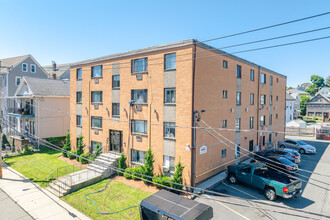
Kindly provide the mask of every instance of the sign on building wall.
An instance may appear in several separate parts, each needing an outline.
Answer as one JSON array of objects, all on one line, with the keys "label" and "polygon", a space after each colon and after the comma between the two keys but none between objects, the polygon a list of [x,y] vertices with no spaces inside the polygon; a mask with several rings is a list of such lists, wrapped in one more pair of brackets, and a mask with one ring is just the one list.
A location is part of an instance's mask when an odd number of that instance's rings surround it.
[{"label": "sign on building wall", "polygon": [[204,145],[200,148],[200,154],[204,154],[207,153],[207,147],[208,146]]}]

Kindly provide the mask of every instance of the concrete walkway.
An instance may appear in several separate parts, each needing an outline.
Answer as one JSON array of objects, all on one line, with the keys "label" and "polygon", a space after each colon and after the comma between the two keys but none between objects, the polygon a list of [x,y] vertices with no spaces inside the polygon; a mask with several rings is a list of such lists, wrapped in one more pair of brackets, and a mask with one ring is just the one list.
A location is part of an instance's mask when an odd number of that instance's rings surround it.
[{"label": "concrete walkway", "polygon": [[[59,219],[63,220],[70,219],[82,219],[80,220],[90,219],[90,218],[81,213],[54,195],[31,181],[15,170],[11,168],[5,164],[3,164],[3,177],[0,181],[0,188],[13,200],[23,209],[31,216],[35,219],[48,219],[46,220]],[[3,209],[4,207],[0,208]]]}]

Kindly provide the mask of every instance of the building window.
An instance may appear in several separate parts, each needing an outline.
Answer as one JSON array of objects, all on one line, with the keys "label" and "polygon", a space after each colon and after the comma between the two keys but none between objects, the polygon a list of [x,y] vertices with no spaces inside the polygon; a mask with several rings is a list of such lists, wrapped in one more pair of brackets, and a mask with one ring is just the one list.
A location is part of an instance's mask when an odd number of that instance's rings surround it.
[{"label": "building window", "polygon": [[270,76],[270,85],[273,85],[273,78],[274,77]]},{"label": "building window", "polygon": [[173,54],[166,54],[164,58],[165,60],[165,64],[164,68],[165,70],[169,70],[176,69],[176,53],[171,53]]},{"label": "building window", "polygon": [[77,100],[76,99],[77,103],[82,103],[82,92],[77,92],[76,94],[77,98],[76,96]]},{"label": "building window", "polygon": [[274,96],[270,95],[269,100],[269,104],[272,105],[272,97]]},{"label": "building window", "polygon": [[120,115],[120,104],[118,103],[112,103],[112,116],[115,117],[119,117]]},{"label": "building window", "polygon": [[92,91],[91,94],[91,102],[94,103],[102,103],[102,91]]},{"label": "building window", "polygon": [[276,119],[278,119],[278,114],[276,114]]},{"label": "building window", "polygon": [[241,66],[239,65],[237,65],[237,69],[236,76],[237,78],[241,78]]},{"label": "building window", "polygon": [[31,64],[30,66],[31,70],[31,73],[35,73],[36,71],[36,65],[35,64]]},{"label": "building window", "polygon": [[279,78],[276,79],[277,83],[279,82]]},{"label": "building window", "polygon": [[174,172],[175,170],[175,157],[165,156],[164,154],[164,167],[168,167],[170,168],[170,172]]},{"label": "building window", "polygon": [[168,122],[164,122],[164,137],[167,138],[175,138],[175,123]]},{"label": "building window", "polygon": [[132,127],[131,125],[132,129],[132,133],[141,134],[147,134],[147,121],[141,120],[132,120]]},{"label": "building window", "polygon": [[235,148],[235,158],[239,158],[240,156],[240,145],[236,145]]},{"label": "building window", "polygon": [[143,151],[132,149],[131,152],[131,159],[132,157],[131,161],[134,162],[140,163],[144,163],[145,161],[146,152],[144,151]]},{"label": "building window", "polygon": [[276,96],[276,101],[278,101],[278,96]]},{"label": "building window", "polygon": [[93,66],[91,70],[92,70],[92,72],[91,77],[94,78],[98,78],[103,76],[102,69],[103,69],[102,65],[98,65],[100,66]]},{"label": "building window", "polygon": [[272,114],[270,114],[269,117],[269,125],[272,125]]},{"label": "building window", "polygon": [[115,75],[113,76],[112,77],[112,88],[115,89],[119,89],[120,87],[120,75]]},{"label": "building window", "polygon": [[250,71],[250,81],[254,81],[254,70],[252,68]]},{"label": "building window", "polygon": [[92,152],[95,152],[96,150],[97,145],[101,145],[100,146],[102,150],[102,143],[101,142],[91,141],[91,146]]},{"label": "building window", "polygon": [[222,120],[222,128],[227,128],[227,120]]},{"label": "building window", "polygon": [[227,69],[228,67],[228,62],[225,60],[223,60],[223,68]]},{"label": "building window", "polygon": [[76,70],[77,80],[82,80],[82,69],[81,68]]},{"label": "building window", "polygon": [[17,77],[16,76],[15,81],[16,86],[18,86],[19,85],[21,81],[21,77]]},{"label": "building window", "polygon": [[176,102],[176,89],[174,88],[170,88],[172,89],[165,89],[164,95],[165,93],[164,103],[169,104],[175,104]]},{"label": "building window", "polygon": [[78,126],[82,126],[82,116],[81,115],[77,115],[76,118],[76,125]]},{"label": "building window", "polygon": [[266,74],[263,74],[262,72],[261,76],[260,80],[262,81],[259,81],[263,84],[266,84]]},{"label": "building window", "polygon": [[28,72],[28,65],[25,63],[23,63],[22,66],[22,71],[24,72]]},{"label": "building window", "polygon": [[132,90],[131,93],[131,99],[135,101],[133,102],[136,104],[147,104],[148,90],[146,89],[144,90]]},{"label": "building window", "polygon": [[236,105],[241,105],[241,92],[237,92],[236,95]]},{"label": "building window", "polygon": [[250,105],[254,105],[254,93],[250,93]]},{"label": "building window", "polygon": [[240,130],[241,120],[240,118],[236,118],[235,128],[236,130]]},{"label": "building window", "polygon": [[101,129],[102,127],[102,117],[96,117],[92,116],[91,118],[91,122],[92,128],[97,128]]},{"label": "building window", "polygon": [[223,94],[222,92],[223,95],[223,98],[227,98],[227,90],[223,90]]},{"label": "building window", "polygon": [[223,149],[222,152],[222,158],[225,158],[226,156],[226,149]]},{"label": "building window", "polygon": [[148,58],[143,58],[141,59],[136,59],[131,61],[131,72],[134,73],[140,73],[147,72],[148,70]]},{"label": "building window", "polygon": [[254,117],[250,117],[250,129],[253,128],[254,128]]},{"label": "building window", "polygon": [[266,95],[261,95],[260,98],[260,103],[261,105],[265,105],[266,101]]},{"label": "building window", "polygon": [[265,116],[264,115],[260,117],[260,126],[265,126]]}]

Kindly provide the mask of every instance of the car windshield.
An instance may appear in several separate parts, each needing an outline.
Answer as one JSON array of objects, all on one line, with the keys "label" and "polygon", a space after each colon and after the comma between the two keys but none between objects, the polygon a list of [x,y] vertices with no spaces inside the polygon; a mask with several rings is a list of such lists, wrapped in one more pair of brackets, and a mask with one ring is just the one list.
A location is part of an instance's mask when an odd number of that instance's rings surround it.
[{"label": "car windshield", "polygon": [[302,141],[295,141],[300,145],[306,145],[308,144]]},{"label": "car windshield", "polygon": [[294,163],[293,163],[289,160],[285,158],[280,157],[280,158],[277,159],[285,165],[292,166],[294,166]]}]

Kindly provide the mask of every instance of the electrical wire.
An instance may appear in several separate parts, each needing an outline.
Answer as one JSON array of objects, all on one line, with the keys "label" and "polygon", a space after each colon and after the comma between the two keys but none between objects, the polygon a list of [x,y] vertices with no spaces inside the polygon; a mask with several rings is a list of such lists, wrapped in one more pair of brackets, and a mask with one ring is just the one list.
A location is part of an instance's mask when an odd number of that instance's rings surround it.
[{"label": "electrical wire", "polygon": [[[128,171],[120,168],[118,168],[111,166],[107,167],[118,172],[125,173],[128,175],[153,184],[153,182],[147,179],[141,177],[151,178],[149,179],[154,179],[170,183],[184,187],[187,189],[194,189],[203,192],[211,193],[216,195],[228,197],[228,195],[214,191],[203,189],[182,184],[169,181],[165,180],[158,179],[158,178],[142,174],[137,173],[132,171]],[[89,158],[85,158],[63,149],[47,141],[44,142],[48,143],[46,147],[69,154],[76,156],[76,157],[85,159],[88,161],[92,162]],[[199,197],[201,196],[199,194],[186,191],[178,189],[176,189],[160,184],[156,183],[166,189],[168,189],[175,190],[182,193],[193,195]],[[273,207],[284,208],[289,210],[296,211],[295,209],[287,207],[280,206],[275,204],[271,204],[258,201],[253,202],[258,203],[266,205],[270,205]],[[322,217],[330,218],[330,217],[322,214],[305,211],[299,210],[299,212],[302,212]],[[249,201],[248,199],[244,199],[236,196],[229,196],[240,200]],[[221,200],[216,200],[229,204],[236,204],[227,201]],[[277,211],[261,208],[259,208],[260,209],[266,210],[268,211],[282,213]],[[52,145],[56,146],[56,148],[49,146]],[[256,208],[258,209],[258,207],[251,206],[253,207],[250,208]],[[38,137],[37,138],[39,139],[44,141],[44,140]],[[4,122],[3,117],[2,116],[2,122]],[[11,127],[10,128],[15,131],[15,129]],[[235,203],[238,205],[242,205],[243,204],[239,204]],[[245,206],[248,207],[250,206]]]}]

